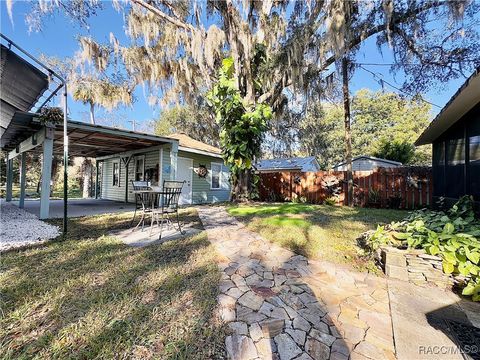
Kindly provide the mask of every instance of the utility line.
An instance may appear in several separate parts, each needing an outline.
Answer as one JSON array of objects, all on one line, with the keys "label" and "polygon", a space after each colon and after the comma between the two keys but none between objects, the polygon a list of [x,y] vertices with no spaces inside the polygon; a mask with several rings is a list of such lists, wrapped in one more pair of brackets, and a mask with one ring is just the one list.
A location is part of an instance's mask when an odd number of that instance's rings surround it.
[{"label": "utility line", "polygon": [[[381,85],[386,84],[391,87],[397,90],[398,91],[410,96],[415,96],[415,94],[412,94],[405,91],[399,88],[394,85],[383,79],[383,77],[365,68],[357,63],[356,63],[361,69],[371,74],[377,82]],[[442,107],[434,103],[430,102],[422,98],[422,101],[431,105],[437,107],[441,109]]]}]

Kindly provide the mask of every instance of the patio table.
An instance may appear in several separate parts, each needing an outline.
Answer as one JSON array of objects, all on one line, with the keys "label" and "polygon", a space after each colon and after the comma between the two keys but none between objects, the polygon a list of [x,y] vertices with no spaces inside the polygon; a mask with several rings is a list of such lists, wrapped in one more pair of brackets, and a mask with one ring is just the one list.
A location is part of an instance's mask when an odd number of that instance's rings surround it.
[{"label": "patio table", "polygon": [[150,189],[140,190],[136,190],[130,191],[140,200],[142,208],[142,215],[140,220],[136,226],[133,230],[134,231],[142,224],[142,232],[145,224],[145,215],[151,212],[152,216],[151,221],[151,226],[153,226],[154,216],[154,210],[160,206],[161,198],[164,192],[161,187],[155,186],[151,186]]}]

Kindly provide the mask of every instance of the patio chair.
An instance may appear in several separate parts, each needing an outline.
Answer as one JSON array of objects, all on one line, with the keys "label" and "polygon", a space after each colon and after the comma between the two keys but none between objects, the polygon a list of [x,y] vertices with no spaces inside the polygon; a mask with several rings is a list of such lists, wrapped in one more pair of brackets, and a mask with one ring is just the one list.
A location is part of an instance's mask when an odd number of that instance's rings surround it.
[{"label": "patio chair", "polygon": [[[151,185],[149,181],[137,181],[131,180],[131,183],[134,191],[149,190]],[[142,194],[135,194],[135,208],[134,215],[131,221],[130,226],[132,226],[133,225],[137,210],[139,210],[143,209],[144,205],[142,201]],[[139,226],[137,225],[136,229]],[[142,228],[143,230],[143,225]]]},{"label": "patio chair", "polygon": [[175,215],[178,227],[180,234],[186,234],[181,228],[178,211],[179,201],[183,186],[185,183],[185,181],[164,181],[160,199],[160,203],[158,208],[153,210],[151,228],[150,235],[153,227],[153,221],[157,221],[157,226],[160,222],[160,229],[159,240],[161,239],[163,227],[163,222],[165,221],[168,227],[169,226],[173,225],[170,215]]}]

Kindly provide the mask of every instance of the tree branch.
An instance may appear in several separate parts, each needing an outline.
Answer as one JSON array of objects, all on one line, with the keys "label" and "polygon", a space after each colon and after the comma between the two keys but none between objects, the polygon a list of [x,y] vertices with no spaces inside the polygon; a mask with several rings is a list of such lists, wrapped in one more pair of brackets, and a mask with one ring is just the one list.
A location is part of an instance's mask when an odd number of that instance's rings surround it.
[{"label": "tree branch", "polygon": [[168,15],[157,8],[146,2],[142,0],[129,0],[133,3],[138,5],[160,17],[165,20],[178,27],[191,32],[195,32],[197,30],[192,25],[184,22],[177,18],[171,17],[173,16]]}]

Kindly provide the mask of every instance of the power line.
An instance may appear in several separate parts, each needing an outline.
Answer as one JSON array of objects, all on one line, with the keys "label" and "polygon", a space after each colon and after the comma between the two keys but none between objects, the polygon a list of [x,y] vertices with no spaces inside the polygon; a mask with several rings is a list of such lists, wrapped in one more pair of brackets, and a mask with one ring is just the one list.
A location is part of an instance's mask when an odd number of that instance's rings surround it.
[{"label": "power line", "polygon": [[[400,92],[412,97],[415,95],[407,92],[399,88],[394,85],[383,79],[383,77],[365,68],[357,63],[361,69],[371,74],[377,82],[381,85],[386,84]],[[428,101],[422,98],[422,101],[431,105],[437,107],[441,109],[442,107],[434,103]]]}]

